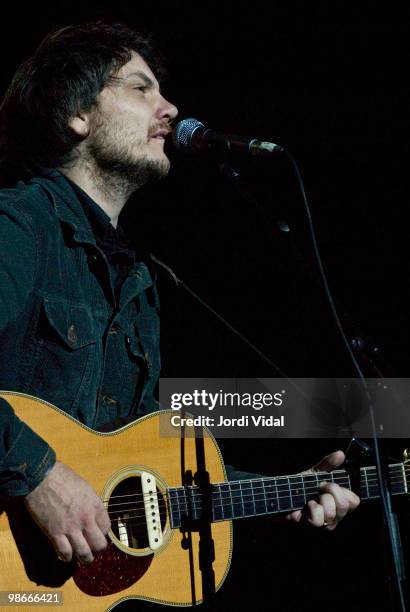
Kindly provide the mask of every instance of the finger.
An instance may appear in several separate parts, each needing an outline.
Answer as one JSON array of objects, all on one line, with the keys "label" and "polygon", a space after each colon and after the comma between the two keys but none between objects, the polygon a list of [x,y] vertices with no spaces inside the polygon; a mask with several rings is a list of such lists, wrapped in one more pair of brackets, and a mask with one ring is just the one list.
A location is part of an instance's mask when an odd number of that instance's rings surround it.
[{"label": "finger", "polygon": [[83,529],[83,534],[93,554],[103,551],[107,546],[107,541],[105,536],[97,524],[94,524],[89,527]]},{"label": "finger", "polygon": [[295,511],[286,515],[286,519],[289,520],[295,521],[295,522],[299,523],[302,518],[302,511],[300,510],[296,510],[298,511]]},{"label": "finger", "polygon": [[355,508],[359,505],[360,501],[359,497],[354,493],[334,483],[327,483],[323,486],[322,490],[330,494],[333,498],[335,503],[336,515],[335,520],[338,522],[345,517],[347,513]]},{"label": "finger", "polygon": [[337,519],[336,503],[334,497],[329,493],[324,493],[319,496],[319,503],[323,509],[323,521],[322,525],[329,526],[333,525]]},{"label": "finger", "polygon": [[100,511],[97,513],[96,518],[96,522],[98,526],[105,535],[110,531],[111,527],[111,521],[107,511],[103,506]]},{"label": "finger", "polygon": [[67,535],[69,541],[70,541],[74,554],[80,562],[85,563],[90,563],[95,559],[88,544],[82,532],[81,531],[77,531]]},{"label": "finger", "polygon": [[307,505],[308,515],[307,521],[311,525],[315,527],[322,527],[324,522],[324,511],[323,507],[314,500],[310,500]]},{"label": "finger", "polygon": [[313,471],[329,471],[334,469],[340,466],[345,460],[345,455],[342,450],[338,450],[326,456],[318,463],[313,467]]},{"label": "finger", "polygon": [[66,562],[70,562],[73,556],[73,552],[72,547],[68,539],[65,535],[60,535],[58,536],[52,537],[51,541],[56,551],[58,558],[62,561]]}]

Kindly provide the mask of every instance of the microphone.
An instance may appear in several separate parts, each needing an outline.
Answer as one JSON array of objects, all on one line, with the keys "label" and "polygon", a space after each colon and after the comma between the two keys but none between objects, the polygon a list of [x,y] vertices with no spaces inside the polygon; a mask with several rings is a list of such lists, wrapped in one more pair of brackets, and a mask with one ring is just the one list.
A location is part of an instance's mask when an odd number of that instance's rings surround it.
[{"label": "microphone", "polygon": [[242,137],[212,130],[205,127],[203,123],[193,118],[189,118],[181,121],[177,124],[173,131],[173,143],[178,150],[190,153],[202,152],[215,153],[224,153],[229,152],[268,156],[278,153],[285,152],[284,148],[277,144],[256,139]]}]

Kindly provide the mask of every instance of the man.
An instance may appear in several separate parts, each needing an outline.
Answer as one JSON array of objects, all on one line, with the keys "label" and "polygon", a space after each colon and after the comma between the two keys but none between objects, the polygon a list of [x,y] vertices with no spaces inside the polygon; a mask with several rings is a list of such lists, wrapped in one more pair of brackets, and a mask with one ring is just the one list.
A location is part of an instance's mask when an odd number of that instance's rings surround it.
[{"label": "man", "polygon": [[[18,185],[0,192],[1,273],[0,310],[0,387],[44,398],[95,430],[156,410],[155,387],[159,376],[158,301],[150,258],[125,240],[117,219],[128,198],[142,186],[165,177],[170,165],[162,147],[178,110],[161,95],[159,81],[160,67],[148,40],[122,25],[97,23],[65,28],[47,36],[33,57],[19,68],[1,107],[1,155],[0,174],[9,186],[21,179]],[[110,521],[99,497],[71,468],[57,461],[53,450],[17,418],[4,401],[0,415],[2,426],[0,453],[0,492],[6,496],[25,496],[26,504],[36,521],[50,538],[60,558],[69,561],[73,555],[85,563],[105,547]],[[288,517],[332,530],[340,519],[360,502],[354,494],[330,483],[317,501],[310,502],[305,512],[294,512]],[[325,458],[318,468],[333,469],[344,460],[340,451]]]}]

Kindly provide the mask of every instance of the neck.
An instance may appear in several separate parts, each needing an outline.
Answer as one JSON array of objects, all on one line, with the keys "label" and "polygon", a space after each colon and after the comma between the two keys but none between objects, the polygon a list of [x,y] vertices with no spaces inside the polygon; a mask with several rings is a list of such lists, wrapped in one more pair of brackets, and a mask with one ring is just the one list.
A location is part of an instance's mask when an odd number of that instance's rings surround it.
[{"label": "neck", "polygon": [[[207,491],[195,486],[173,488],[167,489],[171,518],[171,528],[178,528],[187,520],[198,520],[207,515],[211,521],[219,521],[287,512],[303,508],[306,502],[317,497],[321,489],[321,482],[335,482],[348,489],[352,489],[349,475],[345,470],[339,469],[332,472],[321,472],[226,482],[212,485]],[[360,468],[359,492],[362,500],[380,498],[380,493],[376,467],[370,466]],[[389,476],[392,495],[404,494],[408,492],[407,484],[409,468],[405,462],[389,465]]]},{"label": "neck", "polygon": [[63,167],[59,169],[61,173],[77,185],[91,197],[103,210],[110,218],[111,224],[117,228],[118,218],[120,213],[133,191],[127,180],[112,176],[86,163],[82,164],[77,164],[70,167]]}]

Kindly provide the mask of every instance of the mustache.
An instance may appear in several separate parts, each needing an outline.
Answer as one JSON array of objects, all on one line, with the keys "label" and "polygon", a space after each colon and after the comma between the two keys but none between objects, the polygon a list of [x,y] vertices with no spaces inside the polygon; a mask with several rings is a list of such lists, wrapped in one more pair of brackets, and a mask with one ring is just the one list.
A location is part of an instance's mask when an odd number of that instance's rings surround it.
[{"label": "mustache", "polygon": [[157,124],[150,129],[148,135],[150,137],[160,134],[164,136],[168,136],[172,131],[171,125],[167,120],[166,122],[162,122]]}]

